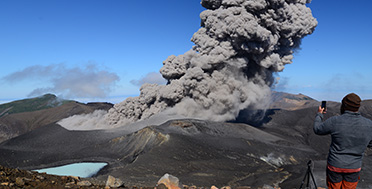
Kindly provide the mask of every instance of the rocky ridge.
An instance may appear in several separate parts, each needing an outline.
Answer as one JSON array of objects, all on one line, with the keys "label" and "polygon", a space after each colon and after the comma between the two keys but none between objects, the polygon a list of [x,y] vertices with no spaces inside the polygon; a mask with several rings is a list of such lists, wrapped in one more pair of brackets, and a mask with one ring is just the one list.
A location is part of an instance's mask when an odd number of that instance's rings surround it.
[{"label": "rocky ridge", "polygon": [[[181,189],[179,188],[188,189],[204,189],[208,188],[215,189],[219,189],[215,186],[207,187],[199,187],[195,186],[181,185],[178,178],[168,174],[166,174],[161,178],[159,180],[156,186],[140,187],[142,186],[127,186],[124,182],[119,179],[109,175],[107,178],[106,182],[100,181],[96,179],[92,178],[82,178],[74,176],[62,176],[52,175],[44,173],[40,173],[33,171],[24,170],[4,167],[0,165],[0,188],[103,188],[107,189],[112,188],[119,188],[142,189]],[[259,187],[262,189],[280,189],[267,185],[263,185],[265,186]],[[251,187],[247,186],[241,186],[236,189],[252,189]],[[220,189],[231,189],[231,186],[225,186]]]},{"label": "rocky ridge", "polygon": [[72,176],[63,176],[49,175],[45,173],[40,173],[33,171],[24,170],[4,167],[0,165],[0,187],[19,188],[88,188],[86,187],[93,188],[101,188],[106,186],[100,183],[96,183],[91,181],[82,179],[78,177]]}]

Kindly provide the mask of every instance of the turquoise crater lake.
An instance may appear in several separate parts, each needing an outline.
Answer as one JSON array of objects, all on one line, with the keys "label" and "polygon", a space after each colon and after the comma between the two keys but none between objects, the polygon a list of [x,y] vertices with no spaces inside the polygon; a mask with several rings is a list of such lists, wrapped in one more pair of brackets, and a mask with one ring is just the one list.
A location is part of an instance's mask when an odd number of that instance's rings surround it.
[{"label": "turquoise crater lake", "polygon": [[87,178],[92,176],[94,175],[101,169],[107,165],[107,163],[101,163],[103,162],[98,163],[94,163],[90,162],[92,163],[75,163],[57,167],[46,168],[42,169],[34,170],[32,171],[36,171],[40,173],[44,172],[48,174],[58,175],[63,176],[75,176]]}]

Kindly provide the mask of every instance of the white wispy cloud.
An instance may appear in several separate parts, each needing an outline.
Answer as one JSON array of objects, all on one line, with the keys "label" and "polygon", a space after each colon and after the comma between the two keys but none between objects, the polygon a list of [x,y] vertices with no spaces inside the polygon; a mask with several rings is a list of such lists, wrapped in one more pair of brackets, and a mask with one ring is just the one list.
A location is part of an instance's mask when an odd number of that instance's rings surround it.
[{"label": "white wispy cloud", "polygon": [[63,63],[58,64],[53,64],[45,66],[43,65],[36,65],[27,67],[20,71],[14,72],[2,78],[2,81],[10,84],[23,82],[26,81],[42,81],[40,82],[49,84],[49,87],[39,87],[30,92],[29,96],[35,96],[47,93],[55,93],[55,94],[67,97],[89,97],[93,98],[98,97],[106,97],[110,92],[120,78],[116,73],[111,72],[99,68],[94,64],[88,64],[82,67],[77,66],[75,67],[68,67]]}]

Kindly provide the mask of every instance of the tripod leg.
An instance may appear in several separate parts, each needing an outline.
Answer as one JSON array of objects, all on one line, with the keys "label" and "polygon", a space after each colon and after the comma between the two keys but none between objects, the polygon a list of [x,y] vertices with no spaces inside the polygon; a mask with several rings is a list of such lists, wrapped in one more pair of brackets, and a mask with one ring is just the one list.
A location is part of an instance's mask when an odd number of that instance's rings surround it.
[{"label": "tripod leg", "polygon": [[308,177],[307,182],[307,186],[309,189],[310,183],[310,178],[311,170],[309,166],[307,173]]},{"label": "tripod leg", "polygon": [[305,182],[305,181],[307,177],[309,181],[309,177],[308,173],[309,175],[309,170],[307,170],[305,175],[302,181],[299,189],[303,189],[302,188]]},{"label": "tripod leg", "polygon": [[317,189],[316,181],[315,181],[312,171],[310,169],[310,174],[314,184],[315,188]]}]

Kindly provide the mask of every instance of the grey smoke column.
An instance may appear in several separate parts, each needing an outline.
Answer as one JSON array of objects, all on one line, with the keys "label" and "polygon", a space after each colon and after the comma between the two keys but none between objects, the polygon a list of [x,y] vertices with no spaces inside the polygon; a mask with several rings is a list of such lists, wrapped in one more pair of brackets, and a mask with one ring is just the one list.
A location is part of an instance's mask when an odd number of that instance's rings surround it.
[{"label": "grey smoke column", "polygon": [[270,88],[274,81],[272,73],[282,71],[286,64],[292,63],[293,50],[299,47],[302,37],[312,33],[317,24],[316,20],[312,15],[311,11],[306,5],[310,0],[202,0],[201,5],[208,9],[200,13],[201,27],[193,36],[191,40],[195,43],[194,47],[183,55],[177,56],[171,55],[163,63],[160,73],[168,81],[168,85],[144,84],[140,90],[140,96],[133,98],[129,98],[113,107],[105,118],[113,125],[137,121],[151,116],[165,110],[185,116],[220,121],[235,119],[240,110],[250,107],[258,107],[270,93]]}]

